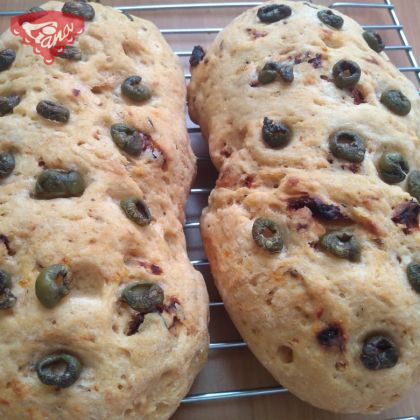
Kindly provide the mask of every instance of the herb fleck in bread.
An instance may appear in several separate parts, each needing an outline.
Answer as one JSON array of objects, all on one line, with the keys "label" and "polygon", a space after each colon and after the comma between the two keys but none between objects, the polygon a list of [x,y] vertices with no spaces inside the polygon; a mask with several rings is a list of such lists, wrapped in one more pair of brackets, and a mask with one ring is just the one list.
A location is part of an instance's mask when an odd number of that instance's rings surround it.
[{"label": "herb fleck in bread", "polygon": [[382,40],[376,34],[364,32],[356,22],[344,15],[309,3],[281,1],[268,3],[245,12],[228,25],[203,55],[195,54],[189,91],[189,108],[192,119],[199,123],[208,142],[212,159],[221,174],[202,217],[202,235],[216,283],[230,315],[252,351],[281,384],[301,398],[321,408],[339,412],[377,412],[393,404],[418,381],[420,370],[418,325],[420,321],[420,274],[419,231],[420,107],[416,89],[391,63],[384,53]]},{"label": "herb fleck in bread", "polygon": [[[0,417],[10,419],[165,419],[173,413],[206,359],[208,340],[207,326],[208,300],[202,276],[189,264],[183,233],[184,205],[195,169],[195,160],[190,147],[184,121],[185,85],[180,65],[156,27],[147,21],[127,16],[111,8],[83,2],[82,13],[88,12],[84,33],[50,67],[8,31],[0,37],[0,56],[4,50],[0,74],[1,95],[0,140],[0,326],[1,330]],[[53,1],[41,6],[45,10],[62,10],[63,3]]]}]

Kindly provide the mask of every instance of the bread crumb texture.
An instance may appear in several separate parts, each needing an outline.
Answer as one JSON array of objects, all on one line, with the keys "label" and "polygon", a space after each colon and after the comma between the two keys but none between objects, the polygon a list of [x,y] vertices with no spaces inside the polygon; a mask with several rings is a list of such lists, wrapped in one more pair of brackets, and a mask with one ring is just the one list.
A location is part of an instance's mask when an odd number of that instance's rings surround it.
[{"label": "bread crumb texture", "polygon": [[192,81],[189,87],[189,111],[208,139],[212,159],[219,171],[219,178],[202,217],[202,233],[213,273],[229,314],[256,356],[281,384],[301,398],[321,408],[337,412],[378,412],[393,404],[418,381],[420,370],[420,316],[419,283],[420,261],[418,219],[420,194],[416,188],[420,167],[420,107],[416,89],[392,64],[381,48],[381,40],[374,34],[365,34],[357,23],[343,14],[310,3],[281,1],[280,8],[271,2],[245,12],[228,25],[192,69]]}]

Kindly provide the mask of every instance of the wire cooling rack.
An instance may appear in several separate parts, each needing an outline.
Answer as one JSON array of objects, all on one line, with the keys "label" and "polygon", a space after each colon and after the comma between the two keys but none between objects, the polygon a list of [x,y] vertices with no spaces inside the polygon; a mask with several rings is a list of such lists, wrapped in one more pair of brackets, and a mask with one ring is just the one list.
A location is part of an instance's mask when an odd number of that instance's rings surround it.
[{"label": "wire cooling rack", "polygon": [[[191,191],[187,205],[187,222],[185,223],[188,251],[192,264],[203,273],[209,290],[211,315],[210,331],[211,335],[210,354],[210,362],[214,353],[220,358],[226,361],[225,367],[232,363],[232,354],[237,350],[248,352],[247,345],[241,339],[231,323],[224,309],[223,303],[215,290],[199,234],[199,218],[217,176],[209,158],[207,145],[201,136],[200,128],[187,118],[187,124],[193,147],[198,159],[198,175]],[[130,5],[115,6],[119,10],[141,16],[152,20],[161,28],[160,18],[178,14],[173,23],[176,26],[160,29],[183,62],[187,81],[191,78],[188,66],[188,60],[193,46],[199,44],[204,46],[208,45],[217,33],[234,17],[247,8],[259,5],[262,2],[239,2],[175,3],[168,0],[166,4]],[[344,12],[362,23],[365,10],[374,11],[377,21],[364,23],[363,28],[379,31],[387,44],[385,49],[401,72],[405,73],[420,88],[420,69],[406,35],[391,0],[377,0],[373,2],[338,2],[332,3],[327,0],[317,0],[316,2]],[[270,382],[270,386],[253,386],[236,379],[229,369],[223,370],[223,377],[231,376],[227,382],[218,377],[209,383],[213,388],[209,389],[208,375],[202,373],[192,391],[182,402],[184,405],[199,402],[287,393],[287,389],[274,383],[261,366],[263,380]],[[23,13],[23,10],[0,10],[0,17],[12,16]],[[207,22],[216,22],[217,26],[191,27],[191,22],[203,22],[205,17]],[[231,386],[229,390],[218,390],[226,382]],[[420,417],[404,417],[399,420],[420,420]],[[258,367],[256,361],[252,359],[251,368]],[[224,327],[221,335],[219,330],[222,324]],[[115,3],[107,0],[102,3]],[[217,338],[224,335],[223,339]]]}]

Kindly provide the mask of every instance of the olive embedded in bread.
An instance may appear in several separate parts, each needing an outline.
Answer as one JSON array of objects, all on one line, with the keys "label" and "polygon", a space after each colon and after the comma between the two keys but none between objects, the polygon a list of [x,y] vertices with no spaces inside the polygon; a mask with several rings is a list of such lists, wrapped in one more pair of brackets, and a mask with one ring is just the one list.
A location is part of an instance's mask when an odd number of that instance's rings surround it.
[{"label": "olive embedded in bread", "polygon": [[139,225],[144,226],[150,224],[152,217],[149,209],[145,202],[139,198],[132,197],[121,200],[121,207],[125,214],[126,214],[127,218]]},{"label": "olive embedded in bread", "polygon": [[292,133],[290,128],[283,123],[274,121],[264,116],[262,131],[262,137],[265,143],[271,148],[276,149],[284,147],[290,142]]},{"label": "olive embedded in bread", "polygon": [[341,29],[344,23],[344,19],[340,16],[336,14],[331,10],[327,9],[321,9],[317,14],[318,17],[321,22],[327,25],[336,29]]},{"label": "olive embedded in bread", "polygon": [[63,5],[62,9],[61,9],[63,13],[66,13],[81,17],[87,21],[92,21],[95,16],[95,9],[91,5],[86,2],[82,1],[68,1]]},{"label": "olive embedded in bread", "polygon": [[356,62],[349,60],[339,60],[333,67],[332,76],[333,74],[333,80],[336,86],[340,88],[349,88],[353,87],[358,83],[361,76],[361,71],[360,67]]},{"label": "olive embedded in bread", "polygon": [[409,171],[409,166],[407,160],[399,152],[393,151],[388,151],[383,153],[378,162],[378,171],[382,179],[389,184],[393,184],[402,182],[405,178]]},{"label": "olive embedded in bread", "polygon": [[21,97],[17,95],[10,95],[8,96],[0,96],[0,117],[13,113],[14,108],[20,103],[21,99]]},{"label": "olive embedded in bread", "polygon": [[15,167],[15,159],[13,154],[9,152],[5,152],[0,154],[0,179],[8,177],[13,171]]},{"label": "olive embedded in bread", "polygon": [[367,338],[363,345],[363,349],[360,357],[363,364],[368,370],[379,370],[393,368],[398,363],[399,357],[399,352],[393,340],[389,337],[381,335],[377,335]]},{"label": "olive embedded in bread", "polygon": [[331,152],[335,157],[351,162],[355,163],[359,163],[363,161],[365,156],[366,149],[365,142],[360,136],[353,132],[347,131],[339,131],[334,133],[330,136],[329,143],[329,147]]},{"label": "olive embedded in bread", "polygon": [[0,310],[8,309],[14,306],[16,302],[16,298],[11,291],[12,287],[12,280],[11,276],[7,271],[0,269]]},{"label": "olive embedded in bread", "polygon": [[74,61],[79,61],[82,59],[82,55],[81,51],[78,47],[69,45],[70,46],[65,46],[62,52],[56,55],[58,56],[58,57],[69,60]]},{"label": "olive embedded in bread", "polygon": [[143,142],[142,137],[138,131],[134,128],[122,123],[118,123],[111,126],[111,136],[115,144],[121,149],[130,155],[135,156],[139,156],[142,151],[143,147]]},{"label": "olive embedded in bread", "polygon": [[326,234],[320,239],[320,244],[323,250],[335,256],[355,262],[359,261],[361,257],[361,247],[359,242],[357,238],[353,234],[343,231],[334,231]]},{"label": "olive embedded in bread", "polygon": [[82,365],[78,359],[70,354],[62,353],[53,353],[42,358],[37,362],[36,367],[37,374],[39,379],[43,384],[60,388],[66,388],[74,384],[78,379],[82,370]]},{"label": "olive embedded in bread", "polygon": [[121,86],[121,91],[124,96],[136,102],[142,102],[146,101],[150,98],[152,94],[150,88],[143,83],[142,82],[142,78],[139,76],[130,76],[124,80]]},{"label": "olive embedded in bread", "polygon": [[363,37],[371,49],[378,53],[384,50],[385,46],[385,45],[381,37],[377,32],[371,31],[366,31],[364,32],[363,33]]},{"label": "olive embedded in bread", "polygon": [[391,111],[400,116],[404,116],[410,113],[411,109],[411,102],[401,91],[394,89],[388,89],[383,92],[381,96],[381,102]]},{"label": "olive embedded in bread", "polygon": [[72,281],[72,275],[69,267],[62,264],[55,264],[42,270],[36,279],[35,288],[35,292],[38,299],[43,306],[47,308],[53,308],[70,292]]},{"label": "olive embedded in bread", "polygon": [[417,199],[418,202],[420,202],[420,171],[418,170],[414,170],[409,173],[407,180],[407,189],[411,196],[412,196]]},{"label": "olive embedded in bread", "polygon": [[407,267],[407,276],[410,284],[414,290],[418,293],[420,293],[420,264],[412,262]]},{"label": "olive embedded in bread", "polygon": [[0,51],[0,72],[4,71],[10,68],[15,60],[16,56],[15,51],[9,48],[7,48]]},{"label": "olive embedded in bread", "polygon": [[44,118],[50,120],[58,122],[65,123],[69,121],[70,115],[70,111],[65,107],[52,101],[47,100],[43,100],[38,103],[36,109],[37,113]]},{"label": "olive embedded in bread", "polygon": [[269,5],[263,6],[258,9],[257,15],[261,22],[268,23],[272,23],[277,22],[290,16],[293,10],[287,5],[283,4],[271,4]]},{"label": "olive embedded in bread", "polygon": [[279,75],[283,81],[290,83],[294,80],[293,64],[286,64],[278,62],[267,62],[259,72],[258,75],[258,81],[262,84],[268,84],[276,80],[277,76]]},{"label": "olive embedded in bread", "polygon": [[252,229],[252,234],[253,238],[257,245],[266,250],[270,252],[280,252],[283,247],[283,240],[280,228],[277,223],[269,219],[263,218],[259,218],[254,221]]},{"label": "olive embedded in bread", "polygon": [[41,199],[67,198],[72,197],[80,197],[84,192],[86,187],[84,179],[80,172],[73,170],[51,169],[46,169],[38,175],[35,187],[35,197]]},{"label": "olive embedded in bread", "polygon": [[121,299],[129,305],[133,309],[144,314],[158,309],[164,303],[164,293],[161,287],[156,284],[144,282],[134,282],[125,287],[122,294]]}]

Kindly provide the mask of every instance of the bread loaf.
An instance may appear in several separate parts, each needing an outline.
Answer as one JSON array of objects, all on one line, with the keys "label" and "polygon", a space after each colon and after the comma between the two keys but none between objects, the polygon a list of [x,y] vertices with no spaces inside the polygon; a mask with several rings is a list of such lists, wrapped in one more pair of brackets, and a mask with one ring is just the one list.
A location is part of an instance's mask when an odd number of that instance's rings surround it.
[{"label": "bread loaf", "polygon": [[86,19],[84,33],[50,65],[8,31],[0,37],[0,110],[0,328],[1,332],[0,417],[9,420],[36,419],[166,419],[173,413],[206,359],[208,340],[207,326],[208,299],[202,276],[189,264],[183,233],[184,205],[195,169],[195,159],[190,147],[184,121],[185,85],[180,64],[155,26],[148,21],[125,15],[114,9],[91,3],[50,1],[41,9],[75,13],[80,10]]},{"label": "bread loaf", "polygon": [[229,314],[252,351],[279,382],[302,399],[324,409],[339,412],[377,412],[393,404],[418,381],[420,370],[420,265],[418,218],[419,211],[420,145],[420,108],[416,89],[393,65],[383,51],[383,42],[377,34],[366,32],[355,22],[343,14],[306,2],[268,2],[245,12],[228,25],[205,52],[195,47],[189,96],[189,111],[208,139],[212,160],[221,173],[201,221],[203,240],[217,285]]}]

